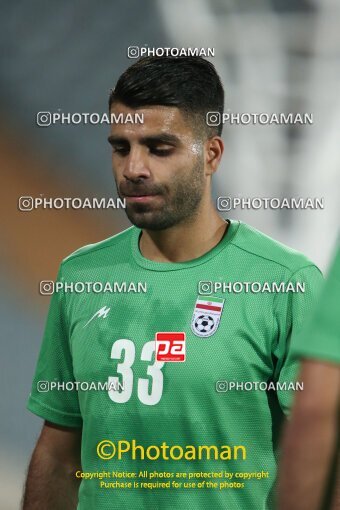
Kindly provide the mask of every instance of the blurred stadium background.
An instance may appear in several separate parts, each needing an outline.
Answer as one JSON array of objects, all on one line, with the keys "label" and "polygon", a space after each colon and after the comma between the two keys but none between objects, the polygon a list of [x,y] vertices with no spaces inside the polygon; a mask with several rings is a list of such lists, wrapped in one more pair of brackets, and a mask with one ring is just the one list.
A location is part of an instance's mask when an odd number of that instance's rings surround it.
[{"label": "blurred stadium background", "polygon": [[12,2],[1,0],[2,14],[0,22],[1,58],[0,132],[3,218],[2,227],[1,314],[2,334],[0,367],[2,376],[0,438],[1,453],[0,468],[0,507],[4,510],[18,509],[27,464],[42,423],[25,409],[42,335],[49,299],[38,294],[39,280],[54,279],[61,259],[80,246],[104,239],[130,226],[122,210],[39,210],[21,213],[17,206],[19,196],[72,197],[115,197],[106,125],[61,125],[38,127],[35,119],[38,111],[87,112],[106,112],[109,90],[123,70],[135,61],[127,59],[127,49],[130,45],[157,47],[215,47],[215,56],[212,60],[223,79],[226,91],[226,107],[235,112],[313,112],[313,126],[224,126],[226,152],[215,183],[215,195],[258,197],[324,197],[324,210],[235,210],[225,215],[246,221],[273,237],[308,254],[324,271],[328,266],[339,224],[340,147],[339,142],[340,115],[339,82],[340,3],[336,0],[159,0],[101,2],[60,0],[53,4],[40,0]]}]

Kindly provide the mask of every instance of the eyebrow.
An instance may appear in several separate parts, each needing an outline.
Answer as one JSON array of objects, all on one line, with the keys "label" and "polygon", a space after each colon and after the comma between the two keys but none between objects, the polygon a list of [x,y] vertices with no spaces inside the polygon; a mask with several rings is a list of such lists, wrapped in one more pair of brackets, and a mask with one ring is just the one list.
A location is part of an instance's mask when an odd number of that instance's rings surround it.
[{"label": "eyebrow", "polygon": [[[139,143],[143,145],[148,145],[152,144],[159,143],[174,145],[179,145],[180,141],[176,135],[169,134],[163,133],[165,134],[150,135],[139,139]],[[115,145],[123,144],[129,142],[126,138],[112,135],[108,136],[108,141],[111,145]]]}]

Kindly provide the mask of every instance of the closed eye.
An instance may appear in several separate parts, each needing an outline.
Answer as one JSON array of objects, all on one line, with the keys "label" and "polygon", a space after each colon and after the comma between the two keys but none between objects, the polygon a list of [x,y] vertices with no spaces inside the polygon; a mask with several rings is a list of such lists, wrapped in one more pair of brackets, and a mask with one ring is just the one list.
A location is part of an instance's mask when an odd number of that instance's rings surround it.
[{"label": "closed eye", "polygon": [[112,148],[113,152],[119,155],[124,156],[129,154],[130,148],[127,146],[114,146],[113,144]]},{"label": "closed eye", "polygon": [[173,147],[168,148],[164,148],[150,147],[149,149],[150,153],[160,157],[165,157],[170,155],[173,153],[174,149]]}]

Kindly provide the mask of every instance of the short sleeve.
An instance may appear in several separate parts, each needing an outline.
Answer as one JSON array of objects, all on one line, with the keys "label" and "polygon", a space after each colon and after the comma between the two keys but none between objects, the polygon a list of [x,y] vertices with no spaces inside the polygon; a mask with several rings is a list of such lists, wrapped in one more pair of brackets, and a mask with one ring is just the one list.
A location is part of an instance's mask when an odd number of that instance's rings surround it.
[{"label": "short sleeve", "polygon": [[289,280],[297,290],[298,283],[303,290],[281,294],[277,302],[278,306],[276,312],[279,325],[279,337],[274,352],[276,360],[275,379],[278,389],[277,393],[280,405],[285,414],[289,414],[290,407],[292,402],[293,394],[292,388],[296,382],[299,365],[299,361],[293,356],[292,349],[292,345],[296,336],[301,332],[317,301],[323,282],[322,272],[314,265],[309,265],[295,272]]},{"label": "short sleeve", "polygon": [[[70,348],[68,321],[65,313],[64,294],[59,291],[52,294],[41,347],[37,363],[31,391],[27,403],[27,407],[30,411],[44,419],[59,425],[74,427],[82,427],[82,420],[78,398],[78,393],[75,388],[72,359]],[[62,265],[58,271],[57,281],[63,281]]]},{"label": "short sleeve", "polygon": [[338,247],[319,300],[315,309],[314,313],[308,322],[305,329],[296,338],[292,348],[294,354],[299,357],[314,358],[328,362],[335,363],[340,363],[340,247]]}]

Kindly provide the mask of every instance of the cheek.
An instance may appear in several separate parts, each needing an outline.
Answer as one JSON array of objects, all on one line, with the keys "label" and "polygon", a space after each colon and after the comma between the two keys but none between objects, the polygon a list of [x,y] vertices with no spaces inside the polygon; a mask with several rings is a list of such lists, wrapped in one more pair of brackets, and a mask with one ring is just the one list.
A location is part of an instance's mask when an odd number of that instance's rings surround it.
[{"label": "cheek", "polygon": [[123,174],[124,164],[121,158],[118,158],[113,152],[111,159],[113,172],[114,176],[118,178]]},{"label": "cheek", "polygon": [[188,170],[188,164],[184,158],[171,157],[156,161],[153,161],[151,168],[151,177],[154,182],[165,185],[170,191],[178,181],[185,180],[185,177]]},{"label": "cheek", "polygon": [[204,153],[202,143],[198,142],[194,142],[189,145],[188,149],[185,153],[185,163],[187,166],[188,170],[193,168],[199,166],[203,160],[204,156],[203,155]]},{"label": "cheek", "polygon": [[203,157],[204,147],[202,142],[200,141],[195,141],[195,142],[191,144],[190,151],[190,153],[194,158],[198,159]]},{"label": "cheek", "polygon": [[197,156],[188,151],[178,154],[173,154],[172,156],[163,159],[159,158],[157,162],[153,162],[153,167],[159,174],[172,176],[181,176],[183,179],[197,163]]}]

